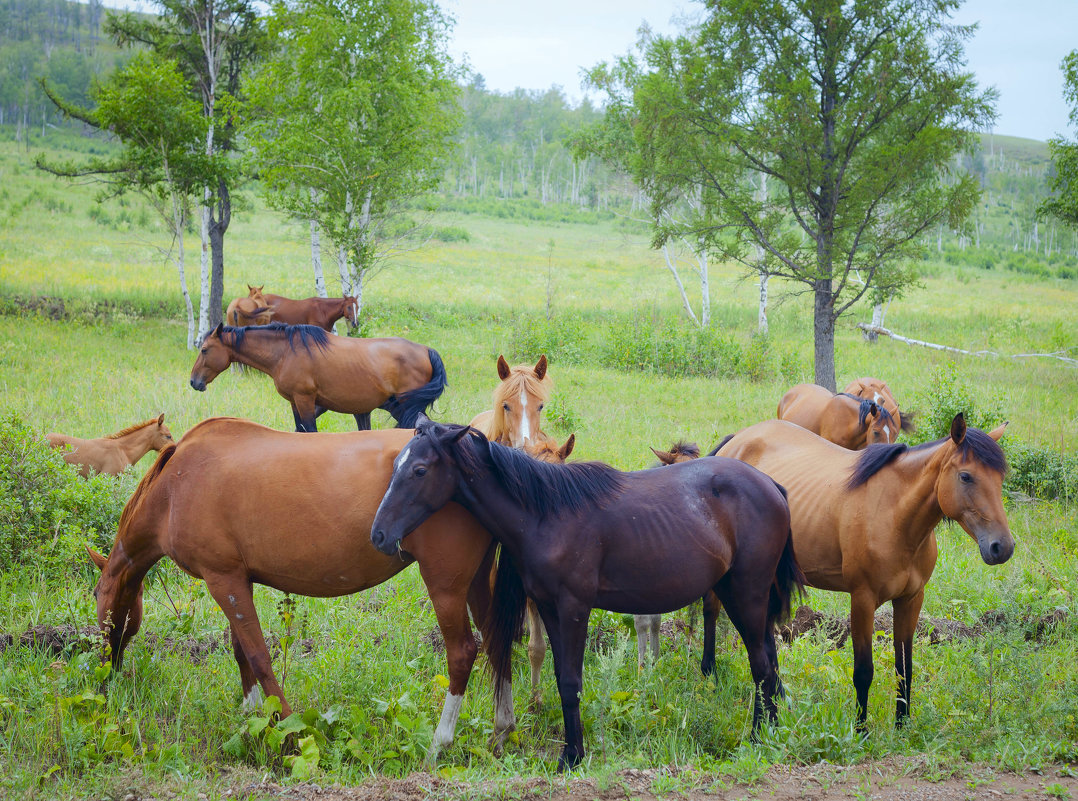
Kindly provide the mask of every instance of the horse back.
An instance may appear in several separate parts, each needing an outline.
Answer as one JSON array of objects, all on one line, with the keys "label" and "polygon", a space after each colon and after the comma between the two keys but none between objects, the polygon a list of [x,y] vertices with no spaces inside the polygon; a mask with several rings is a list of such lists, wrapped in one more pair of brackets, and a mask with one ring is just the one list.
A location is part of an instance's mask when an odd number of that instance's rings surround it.
[{"label": "horse back", "polygon": [[778,419],[787,421],[818,434],[829,403],[833,397],[833,393],[824,388],[814,384],[799,384],[788,390],[780,401],[776,415]]}]

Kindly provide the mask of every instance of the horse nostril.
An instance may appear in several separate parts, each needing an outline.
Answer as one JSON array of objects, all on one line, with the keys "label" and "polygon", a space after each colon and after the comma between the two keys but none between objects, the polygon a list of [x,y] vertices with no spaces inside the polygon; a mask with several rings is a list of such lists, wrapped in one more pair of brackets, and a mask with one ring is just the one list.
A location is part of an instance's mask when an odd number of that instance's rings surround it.
[{"label": "horse nostril", "polygon": [[990,552],[993,557],[999,557],[1001,553],[1002,549],[1000,543],[997,541],[991,544],[990,548]]}]

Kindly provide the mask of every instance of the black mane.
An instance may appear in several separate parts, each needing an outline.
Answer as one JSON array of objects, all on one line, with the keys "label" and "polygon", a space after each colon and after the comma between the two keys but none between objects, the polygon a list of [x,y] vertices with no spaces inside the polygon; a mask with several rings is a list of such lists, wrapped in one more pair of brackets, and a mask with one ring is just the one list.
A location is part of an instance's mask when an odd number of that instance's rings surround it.
[{"label": "black mane", "polygon": [[555,515],[567,510],[578,513],[592,506],[601,505],[620,493],[624,485],[622,474],[611,466],[598,462],[559,464],[541,462],[520,451],[489,441],[475,430],[459,439],[456,435],[467,426],[432,424],[418,428],[417,433],[430,435],[433,446],[444,456],[449,455],[466,470],[490,469],[504,489],[529,512],[538,516]]},{"label": "black mane", "polygon": [[[867,447],[856,462],[847,483],[847,489],[854,489],[864,484],[882,469],[908,451],[918,451],[938,447],[948,441],[950,436],[938,440],[918,445],[912,448],[904,444],[874,444]],[[962,443],[957,446],[959,454],[964,458],[972,459],[984,466],[1001,474],[1005,474],[1007,470],[1006,458],[999,444],[979,428],[967,427]]]},{"label": "black mane", "polygon": [[221,334],[228,333],[233,334],[233,349],[241,350],[248,334],[261,333],[280,333],[287,337],[290,349],[296,350],[296,337],[305,350],[310,354],[312,345],[321,350],[325,350],[329,343],[327,332],[319,326],[303,324],[290,325],[279,322],[272,322],[265,325],[240,327],[224,326]]},{"label": "black mane", "polygon": [[869,399],[843,392],[836,394],[850,398],[858,402],[858,426],[865,427],[868,416],[875,406],[880,418],[884,421],[895,425],[894,419],[890,412],[881,404]]}]

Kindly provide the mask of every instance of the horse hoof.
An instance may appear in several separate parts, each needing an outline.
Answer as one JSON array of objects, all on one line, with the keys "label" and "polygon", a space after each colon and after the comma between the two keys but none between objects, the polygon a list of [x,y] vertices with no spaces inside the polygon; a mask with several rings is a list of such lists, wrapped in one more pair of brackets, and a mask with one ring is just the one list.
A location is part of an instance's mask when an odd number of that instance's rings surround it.
[{"label": "horse hoof", "polygon": [[516,728],[515,724],[511,724],[509,727],[499,732],[492,733],[488,741],[488,748],[495,757],[499,757],[503,754],[505,742],[509,736]]}]

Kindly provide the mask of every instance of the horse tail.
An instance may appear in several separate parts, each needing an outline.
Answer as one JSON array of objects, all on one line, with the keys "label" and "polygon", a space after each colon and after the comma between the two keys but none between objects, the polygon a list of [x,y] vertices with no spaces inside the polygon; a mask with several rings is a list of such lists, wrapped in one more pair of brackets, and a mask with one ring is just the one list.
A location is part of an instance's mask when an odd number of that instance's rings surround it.
[{"label": "horse tail", "polygon": [[900,412],[901,420],[901,430],[907,433],[914,433],[916,430],[916,423],[915,418],[917,413],[913,411],[904,410]]},{"label": "horse tail", "polygon": [[[796,559],[793,546],[792,528],[788,524],[785,544],[776,568],[775,580],[772,585],[769,598],[768,615],[769,626],[789,620],[794,593],[801,597],[804,593],[806,578]],[[787,500],[787,492],[783,486],[775,482],[784,499]]]},{"label": "horse tail", "polygon": [[149,493],[151,486],[162,473],[166,464],[173,457],[178,445],[174,442],[170,442],[160,451],[154,463],[140,481],[130,499],[122,510],[117,529],[117,540],[130,523],[131,520],[138,512]]},{"label": "horse tail", "polygon": [[527,597],[524,591],[520,575],[505,550],[500,549],[492,602],[488,615],[481,628],[483,636],[483,646],[486,651],[494,683],[495,702],[500,702],[502,692],[511,685],[513,644],[522,637]]},{"label": "horse tail", "polygon": [[710,451],[707,454],[708,457],[717,455],[718,452],[736,435],[730,434],[725,437]]},{"label": "horse tail", "polygon": [[426,413],[432,404],[441,396],[447,384],[447,375],[442,359],[436,350],[428,347],[428,354],[431,366],[431,379],[422,386],[391,397],[382,407],[398,421],[397,428],[414,428],[420,413]]}]

